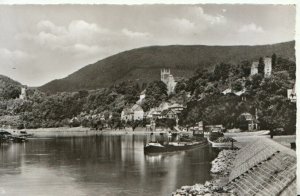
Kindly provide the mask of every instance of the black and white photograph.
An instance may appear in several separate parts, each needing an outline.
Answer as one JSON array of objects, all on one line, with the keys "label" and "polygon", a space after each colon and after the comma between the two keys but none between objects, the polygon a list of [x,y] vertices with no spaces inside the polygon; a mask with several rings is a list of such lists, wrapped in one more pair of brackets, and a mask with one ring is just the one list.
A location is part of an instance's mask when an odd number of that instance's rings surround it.
[{"label": "black and white photograph", "polygon": [[221,2],[201,3],[127,3],[74,3],[4,3],[0,2],[0,196],[206,196],[293,196],[300,192],[296,179],[297,167],[296,149],[297,99],[296,77],[297,15],[298,4],[231,3]]}]

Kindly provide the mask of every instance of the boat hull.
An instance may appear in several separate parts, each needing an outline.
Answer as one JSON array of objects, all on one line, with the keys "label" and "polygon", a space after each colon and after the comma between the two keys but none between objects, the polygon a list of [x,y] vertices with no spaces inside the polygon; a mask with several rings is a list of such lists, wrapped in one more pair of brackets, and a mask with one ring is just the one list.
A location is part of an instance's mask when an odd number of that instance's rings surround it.
[{"label": "boat hull", "polygon": [[156,146],[145,146],[144,148],[144,152],[145,154],[156,153],[174,152],[179,151],[183,151],[190,150],[206,146],[208,145],[207,141],[202,141],[204,142],[198,142],[194,144],[189,144],[177,146],[173,145],[162,145],[162,147]]},{"label": "boat hull", "polygon": [[245,132],[229,133],[224,133],[224,136],[229,137],[241,137],[256,136],[264,136],[270,134],[270,131],[266,130],[267,131],[261,131],[249,132]]},{"label": "boat hull", "polygon": [[234,144],[231,143],[233,142],[223,142],[219,143],[211,141],[209,138],[209,136],[207,139],[209,143],[210,143],[213,148],[235,148]]}]

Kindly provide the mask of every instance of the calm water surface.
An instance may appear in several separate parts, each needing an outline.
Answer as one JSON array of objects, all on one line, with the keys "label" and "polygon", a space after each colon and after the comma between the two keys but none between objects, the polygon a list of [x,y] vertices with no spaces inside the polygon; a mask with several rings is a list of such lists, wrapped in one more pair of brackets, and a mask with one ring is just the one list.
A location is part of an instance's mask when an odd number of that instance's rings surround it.
[{"label": "calm water surface", "polygon": [[211,178],[209,172],[211,166],[209,162],[215,158],[216,153],[207,147],[190,151],[168,154],[152,156],[144,155],[143,148],[144,144],[149,136],[139,135],[94,135],[90,136],[64,137],[58,137],[34,139],[24,144],[12,144],[0,146],[0,195],[24,195],[28,196],[55,195],[59,196],[68,195],[169,195],[179,187],[185,185],[191,185],[197,183],[202,183]]}]

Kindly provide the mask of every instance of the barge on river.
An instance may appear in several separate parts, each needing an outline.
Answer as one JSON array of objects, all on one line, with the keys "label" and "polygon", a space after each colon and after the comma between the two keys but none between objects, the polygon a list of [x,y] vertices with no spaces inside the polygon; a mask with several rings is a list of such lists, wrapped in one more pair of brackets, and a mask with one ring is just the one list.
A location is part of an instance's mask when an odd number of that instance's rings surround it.
[{"label": "barge on river", "polygon": [[190,135],[186,133],[175,132],[171,133],[171,131],[168,135],[168,141],[159,141],[153,142],[153,140],[144,146],[144,154],[157,153],[174,152],[179,151],[183,151],[190,150],[202,147],[209,145],[208,144],[207,140],[203,137],[203,134],[198,135],[192,134],[194,135]]},{"label": "barge on river", "polygon": [[164,144],[152,142],[148,143],[144,148],[144,152],[145,154],[152,153],[156,153],[171,152],[182,151],[194,149],[206,146],[208,144],[206,140],[202,140],[204,141],[185,142],[169,142],[168,144]]}]

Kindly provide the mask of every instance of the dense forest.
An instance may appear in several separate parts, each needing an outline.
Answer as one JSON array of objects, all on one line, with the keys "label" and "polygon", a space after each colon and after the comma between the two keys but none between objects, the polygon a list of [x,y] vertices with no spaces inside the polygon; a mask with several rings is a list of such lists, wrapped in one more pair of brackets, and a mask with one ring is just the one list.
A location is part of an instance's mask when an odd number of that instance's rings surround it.
[{"label": "dense forest", "polygon": [[[186,109],[181,113],[179,124],[182,126],[192,126],[201,120],[206,124],[222,124],[227,128],[240,128],[244,120],[240,118],[240,114],[244,112],[248,112],[254,115],[257,109],[261,129],[268,129],[283,128],[286,133],[295,133],[296,117],[296,103],[290,102],[287,97],[287,89],[292,89],[295,83],[295,73],[296,67],[295,62],[289,60],[272,54],[272,76],[269,78],[263,78],[263,71],[250,77],[251,62],[246,60],[240,62],[235,64],[225,63],[217,63],[213,71],[207,70],[201,66],[195,70],[192,77],[181,79],[177,84],[175,89],[176,93],[168,97],[166,85],[160,81],[147,82],[142,83],[134,81],[124,81],[110,86],[106,88],[102,88],[95,90],[82,90],[75,92],[62,92],[54,94],[49,94],[42,92],[37,89],[27,89],[27,100],[15,99],[20,92],[18,90],[19,84],[10,86],[5,92],[5,96],[1,96],[0,106],[1,124],[10,124],[19,128],[57,127],[70,125],[69,120],[74,117],[78,117],[78,121],[75,126],[82,125],[92,127],[99,124],[107,123],[112,127],[121,127],[125,125],[120,121],[120,114],[123,108],[136,102],[139,98],[141,92],[146,90],[146,97],[141,105],[145,112],[151,108],[156,107],[164,101],[172,101],[187,105]],[[230,88],[234,91],[240,91],[245,89],[245,93],[239,96],[233,93],[221,94],[226,88]],[[147,122],[132,122],[131,126],[145,125]],[[13,118],[13,123],[8,119]]]}]

